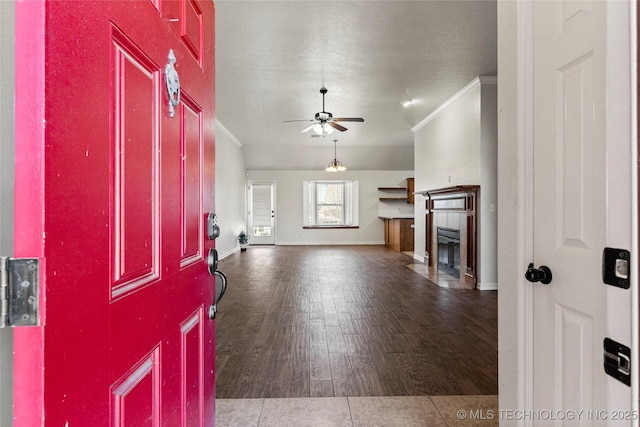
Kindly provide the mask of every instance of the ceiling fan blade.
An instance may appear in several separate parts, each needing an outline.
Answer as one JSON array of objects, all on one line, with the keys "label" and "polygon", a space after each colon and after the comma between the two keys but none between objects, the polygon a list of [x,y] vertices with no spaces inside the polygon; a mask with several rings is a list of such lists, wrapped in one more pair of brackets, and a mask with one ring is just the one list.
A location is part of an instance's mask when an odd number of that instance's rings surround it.
[{"label": "ceiling fan blade", "polygon": [[282,122],[298,122],[307,121],[311,122],[309,121],[314,121],[314,119],[301,119],[299,120],[285,120]]},{"label": "ceiling fan blade", "polygon": [[333,121],[352,122],[364,122],[364,119],[362,118],[333,118]]},{"label": "ceiling fan blade", "polygon": [[329,125],[334,128],[340,131],[345,131],[348,129],[336,123],[332,122],[328,122]]},{"label": "ceiling fan blade", "polygon": [[302,130],[300,133],[304,133],[312,129],[315,125],[316,124],[313,124],[308,127]]}]

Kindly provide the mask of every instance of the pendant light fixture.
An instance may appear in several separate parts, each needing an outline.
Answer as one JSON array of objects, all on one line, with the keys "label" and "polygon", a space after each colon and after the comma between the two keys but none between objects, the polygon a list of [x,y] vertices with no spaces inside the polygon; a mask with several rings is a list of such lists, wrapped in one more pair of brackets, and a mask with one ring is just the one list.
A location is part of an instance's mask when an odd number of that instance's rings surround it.
[{"label": "pendant light fixture", "polygon": [[334,158],[329,164],[325,171],[330,172],[346,171],[346,168],[341,162],[337,160],[336,151],[336,146],[337,140],[334,140]]}]

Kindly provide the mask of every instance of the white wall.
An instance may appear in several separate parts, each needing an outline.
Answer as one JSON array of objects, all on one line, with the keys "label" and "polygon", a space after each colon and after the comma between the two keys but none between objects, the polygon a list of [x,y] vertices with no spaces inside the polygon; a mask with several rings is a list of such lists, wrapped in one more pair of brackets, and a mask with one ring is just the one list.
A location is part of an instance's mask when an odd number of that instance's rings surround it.
[{"label": "white wall", "polygon": [[[14,24],[15,2],[0,1],[0,59],[0,114],[0,256],[13,256],[13,200],[14,166],[13,162],[14,154],[14,49]],[[13,332],[10,328],[0,329],[0,425],[9,427],[13,425],[12,417],[13,391]]]},{"label": "white wall", "polygon": [[481,173],[480,208],[478,221],[479,225],[478,236],[479,240],[478,253],[479,270],[478,289],[497,289],[498,278],[497,267],[497,220],[498,168],[497,163],[498,155],[497,150],[498,146],[497,129],[497,84],[481,84]]},{"label": "white wall", "polygon": [[215,177],[215,210],[221,230],[221,234],[216,240],[215,245],[221,259],[239,250],[239,244],[237,238],[238,232],[242,229],[246,229],[245,203],[246,197],[246,170],[240,143],[220,122],[216,121],[216,154]]},{"label": "white wall", "polygon": [[[413,177],[413,171],[347,171],[339,173],[329,173],[321,170],[301,171],[259,171],[249,170],[248,175],[248,180],[272,180],[276,182],[276,245],[312,245],[335,244],[384,244],[384,233],[383,222],[378,216],[378,198],[387,196],[376,189],[380,187],[398,187],[406,185],[406,178]],[[349,180],[357,180],[359,184],[359,229],[303,229],[303,180],[330,180],[332,179]]]},{"label": "white wall", "polygon": [[[497,265],[496,252],[497,214],[495,210],[497,191],[497,91],[495,77],[482,77],[473,80],[421,122],[414,127],[415,191],[423,191],[459,185],[480,185],[480,206],[478,218],[478,288],[483,289],[497,289]],[[415,207],[415,257],[423,261],[426,243],[425,198],[417,195]]]}]

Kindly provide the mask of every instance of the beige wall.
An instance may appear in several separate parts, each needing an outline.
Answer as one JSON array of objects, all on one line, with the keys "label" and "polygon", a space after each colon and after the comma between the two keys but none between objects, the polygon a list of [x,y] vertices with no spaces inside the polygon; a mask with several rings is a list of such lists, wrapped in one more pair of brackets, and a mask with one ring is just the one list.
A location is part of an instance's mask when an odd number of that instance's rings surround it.
[{"label": "beige wall", "polygon": [[[406,178],[413,176],[413,171],[347,171],[340,173],[331,173],[320,170],[298,171],[250,171],[248,173],[248,180],[267,180],[276,182],[276,244],[283,245],[367,244],[384,244],[384,233],[383,222],[378,216],[378,198],[387,196],[376,189],[380,187],[396,187],[406,185]],[[343,229],[315,230],[303,229],[303,180],[330,180],[332,179],[355,180],[359,181],[359,229]]]},{"label": "beige wall", "polygon": [[[478,257],[478,283],[480,288],[493,289],[497,287],[496,237],[497,229],[497,116],[496,78],[492,77],[484,77],[475,79],[414,128],[415,186],[416,191],[423,191],[459,185],[481,185],[480,196]],[[415,208],[415,257],[420,260],[424,259],[425,243],[425,198],[417,196]]]}]

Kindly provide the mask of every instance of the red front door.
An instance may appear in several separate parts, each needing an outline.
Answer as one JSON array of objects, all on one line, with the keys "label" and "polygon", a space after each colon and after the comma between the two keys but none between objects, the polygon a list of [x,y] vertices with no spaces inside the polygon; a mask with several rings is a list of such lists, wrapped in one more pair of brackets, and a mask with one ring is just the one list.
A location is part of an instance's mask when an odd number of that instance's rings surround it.
[{"label": "red front door", "polygon": [[[214,152],[214,2],[193,0],[92,1],[55,1],[33,0],[16,3],[16,124],[15,255],[41,258],[41,327],[22,327],[15,330],[15,426],[211,426],[214,422],[214,370],[215,328],[207,313],[214,295],[214,280],[208,273],[206,259],[213,242],[206,238],[206,214],[213,210]],[[168,87],[164,76],[173,51],[180,84],[180,97],[171,118]]]}]

